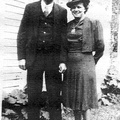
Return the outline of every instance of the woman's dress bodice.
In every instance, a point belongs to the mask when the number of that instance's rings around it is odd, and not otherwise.
[[[83,21],[79,22],[79,23],[74,20],[75,21],[70,22],[68,25],[67,35],[69,47],[69,52],[80,52],[82,47],[82,42],[83,38],[82,35],[82,31]]]

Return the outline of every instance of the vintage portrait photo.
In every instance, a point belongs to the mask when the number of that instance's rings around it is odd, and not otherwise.
[[[120,0],[0,0],[0,120],[120,120]]]

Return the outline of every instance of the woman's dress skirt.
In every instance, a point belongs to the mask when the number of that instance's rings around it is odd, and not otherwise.
[[[74,110],[86,110],[90,108],[97,108],[98,106],[97,96],[96,85],[95,65],[94,59],[92,53],[88,53],[74,52],[69,52],[68,55],[67,72],[66,70],[64,82],[63,95],[63,100],[66,107],[69,107],[73,109]]]

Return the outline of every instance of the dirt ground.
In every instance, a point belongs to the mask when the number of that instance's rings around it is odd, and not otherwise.
[[[91,109],[91,115],[90,120],[120,120],[120,105],[113,105],[109,106],[101,106],[97,109]],[[65,113],[62,113],[63,117],[63,120],[75,120],[74,117],[73,113],[69,108],[68,110],[65,115]],[[49,114],[45,112],[43,112],[44,114],[44,116],[49,117],[47,115]]]
[[[91,110],[91,120],[120,120],[120,105],[113,105],[111,106],[102,106],[97,110]]]

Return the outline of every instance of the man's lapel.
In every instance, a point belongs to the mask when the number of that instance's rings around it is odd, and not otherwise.
[[[41,7],[41,1],[42,0],[38,1],[38,5],[37,3],[34,10],[33,9],[34,13],[34,23],[35,21],[34,26],[34,32],[36,33],[34,33],[36,37],[38,33],[39,22],[40,20],[40,17],[43,13]]]
[[[55,2],[53,6],[54,14],[54,22],[58,22],[55,20],[59,19],[59,9],[57,4],[56,6]]]
[[[55,41],[56,39],[56,34],[57,36],[56,32],[57,34],[57,30],[58,28],[60,23],[59,18],[59,9],[58,4],[57,6],[54,2],[53,9],[54,20],[53,33],[53,37]]]

